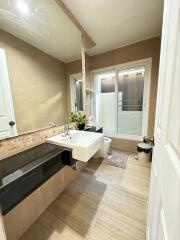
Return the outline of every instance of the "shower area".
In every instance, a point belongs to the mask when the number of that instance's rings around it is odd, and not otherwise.
[[[136,137],[141,137],[147,134],[147,128],[149,101],[150,77],[150,64],[145,63],[133,64],[128,65],[123,67],[117,67],[113,69],[109,69],[104,71],[98,71],[93,73],[93,77],[96,91],[96,109],[95,113],[97,122],[104,128],[104,132],[112,136],[123,137],[127,138]]]

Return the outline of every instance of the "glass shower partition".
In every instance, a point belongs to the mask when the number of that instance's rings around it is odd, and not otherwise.
[[[103,72],[102,71],[98,71],[93,74],[96,92],[95,104],[96,108],[96,112],[95,116],[98,124],[103,127],[104,133],[110,136],[126,138],[126,139],[140,137],[144,135],[146,130],[147,114],[148,94],[147,90],[149,89],[148,82],[147,65],[143,65],[137,64],[139,66],[134,66],[132,67],[128,66],[119,68],[118,66],[113,69],[107,70]]]
[[[142,134],[142,126],[143,106],[143,102],[144,80],[144,72],[145,70],[143,66],[139,67],[121,70],[118,71],[118,97],[117,101],[118,109],[117,123],[118,129],[117,128],[118,134],[130,135],[134,135],[141,136]]]
[[[95,75],[96,83],[96,119],[100,125],[101,126],[103,126],[104,132],[107,133],[115,133],[116,129],[116,122],[115,124],[117,112],[116,109],[116,100],[115,83],[115,79],[116,75],[115,71],[111,70],[110,71],[98,73]]]

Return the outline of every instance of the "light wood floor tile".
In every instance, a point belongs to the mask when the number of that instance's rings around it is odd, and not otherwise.
[[[78,177],[58,198],[42,215],[24,235],[20,240],[82,240],[80,239],[93,240],[145,240],[146,221],[147,213],[147,204],[149,188],[150,167],[150,163],[140,162],[138,160],[134,160],[133,155],[129,155],[128,163],[126,169],[122,169],[117,167],[101,164],[94,160],[88,162],[88,164]]]

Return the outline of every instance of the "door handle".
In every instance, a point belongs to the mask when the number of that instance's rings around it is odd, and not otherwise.
[[[14,121],[10,121],[9,124],[10,126],[14,126],[15,124],[15,122]]]

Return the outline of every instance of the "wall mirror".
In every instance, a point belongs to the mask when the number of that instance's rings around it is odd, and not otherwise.
[[[65,71],[65,64],[74,60],[81,58],[81,34],[79,30],[63,11],[56,1],[50,0],[1,0],[0,3],[0,139],[1,139],[46,128],[51,126],[64,124],[67,120],[68,109],[67,102],[67,81]],[[78,102],[76,107],[81,108]]]

